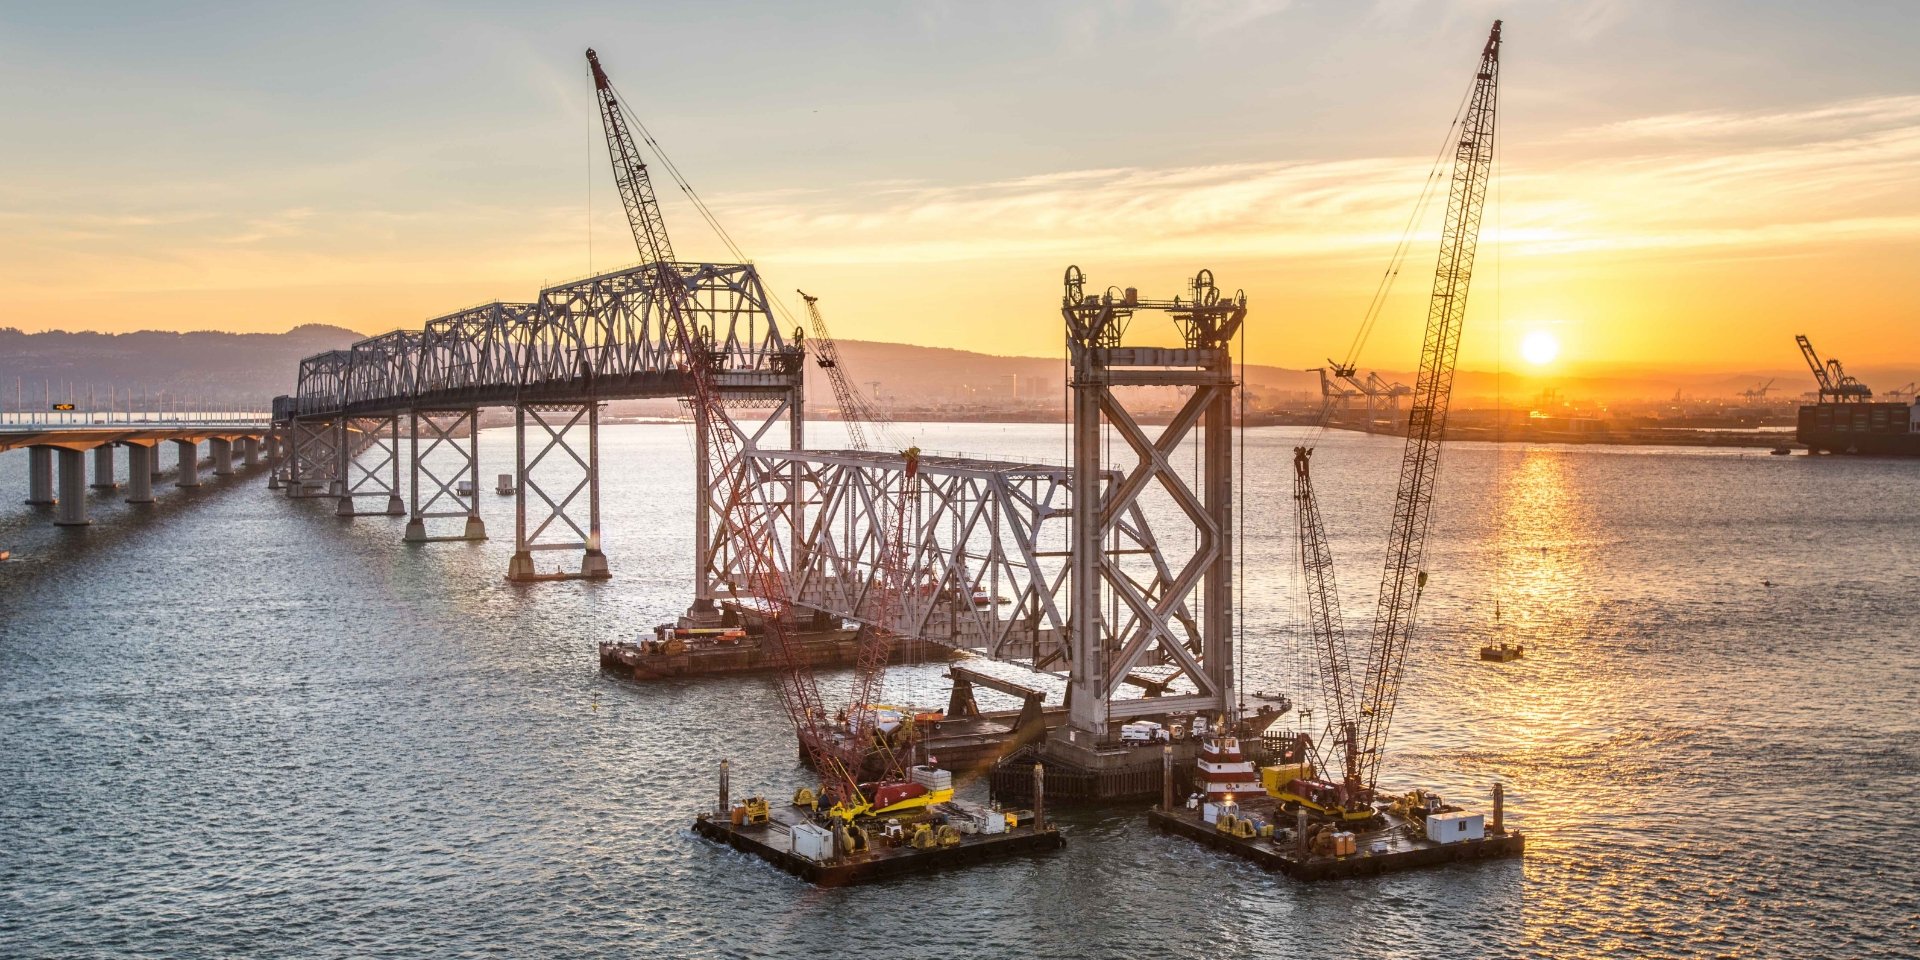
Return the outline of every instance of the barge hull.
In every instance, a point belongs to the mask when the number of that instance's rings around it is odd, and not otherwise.
[[[1387,851],[1375,853],[1368,850],[1372,837],[1363,838],[1360,852],[1344,856],[1301,855],[1292,845],[1278,845],[1265,838],[1240,838],[1219,830],[1212,824],[1206,823],[1197,812],[1182,810],[1168,811],[1157,805],[1148,815],[1155,828],[1234,855],[1303,882],[1366,876],[1453,863],[1523,856],[1525,841],[1523,833],[1488,831],[1483,839],[1441,843],[1424,840],[1397,839]]]
[[[966,836],[955,846],[922,850],[909,847],[879,848],[857,857],[824,863],[782,849],[771,834],[786,827],[777,817],[775,823],[755,826],[737,826],[728,821],[702,816],[692,827],[699,836],[760,858],[783,871],[815,885],[830,887],[866,883],[1021,855],[1050,852],[1065,847],[1065,840],[1056,829],[1025,826],[1004,834]]]

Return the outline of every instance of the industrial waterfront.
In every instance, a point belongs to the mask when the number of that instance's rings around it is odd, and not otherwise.
[[[0,536],[17,554],[0,572],[0,794],[0,955],[231,955],[620,954],[641,945],[659,956],[888,954],[902,943],[966,943],[968,956],[1030,957],[1034,944],[1069,942],[1085,957],[1390,956],[1589,956],[1606,951],[1902,956],[1916,939],[1920,903],[1903,878],[1920,770],[1908,697],[1920,684],[1920,592],[1912,589],[1913,461],[1611,447],[1449,445],[1423,621],[1401,706],[1392,774],[1483,809],[1491,782],[1507,783],[1507,818],[1528,833],[1528,857],[1307,887],[1150,829],[1142,805],[1055,813],[1071,842],[1061,852],[845,890],[818,891],[760,861],[699,840],[688,827],[722,756],[734,761],[736,789],[779,793],[803,778],[770,678],[724,677],[636,685],[600,674],[594,645],[675,617],[687,605],[693,461],[685,425],[604,427],[603,525],[612,579],[518,585],[503,581],[514,541],[404,545],[405,517],[336,518],[331,502],[268,495],[261,474],[189,491],[158,484],[151,513],[97,494],[91,528],[56,528],[27,506],[25,454],[0,454]],[[1245,687],[1282,687],[1299,652],[1285,458],[1299,430],[1255,427],[1246,433]],[[1328,529],[1338,562],[1365,571],[1392,499],[1398,438],[1334,433],[1318,441]],[[899,425],[925,448],[1059,459],[1059,425]],[[1490,666],[1472,655],[1498,584],[1508,620],[1529,645],[1525,660]],[[894,668],[890,688],[929,706],[946,699],[938,665]],[[511,469],[511,431],[481,431],[482,477]],[[482,492],[479,510],[495,530],[510,524],[511,500]],[[1835,797],[1869,801],[1867,818]]]

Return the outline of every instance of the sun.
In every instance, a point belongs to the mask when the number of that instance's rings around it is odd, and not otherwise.
[[[1556,359],[1560,351],[1560,344],[1557,338],[1550,332],[1542,330],[1529,333],[1524,337],[1520,346],[1520,352],[1527,362],[1536,366],[1545,365]]]

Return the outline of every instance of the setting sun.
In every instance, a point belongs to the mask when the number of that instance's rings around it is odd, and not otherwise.
[[[1560,343],[1552,333],[1545,331],[1535,331],[1525,335],[1520,347],[1521,354],[1528,363],[1535,365],[1544,365],[1556,359],[1560,351]]]

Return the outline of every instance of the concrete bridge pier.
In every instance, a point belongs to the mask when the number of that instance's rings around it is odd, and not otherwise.
[[[117,490],[118,484],[115,479],[114,444],[102,444],[94,449],[94,481],[91,488],[98,490]]]
[[[129,474],[127,503],[134,504],[153,503],[152,478],[155,471],[152,465],[158,462],[158,445],[129,444]]]
[[[175,483],[175,487],[191,488],[200,486],[198,452],[197,440],[175,440],[178,456],[178,473]]]
[[[86,491],[87,483],[87,464],[84,450],[63,448],[57,450],[59,469],[59,495],[54,523],[58,526],[83,526],[92,523],[87,515]]]
[[[234,472],[232,457],[232,440],[228,438],[215,437],[208,440],[209,450],[209,458],[212,463],[212,473],[218,477],[232,476]]]
[[[28,497],[24,502],[29,505],[42,506],[54,505],[56,501],[53,474],[54,448],[45,446],[31,446],[29,450],[29,490]]]
[[[260,463],[261,445],[260,437],[248,436],[241,439],[243,463],[245,467],[256,467]]]

